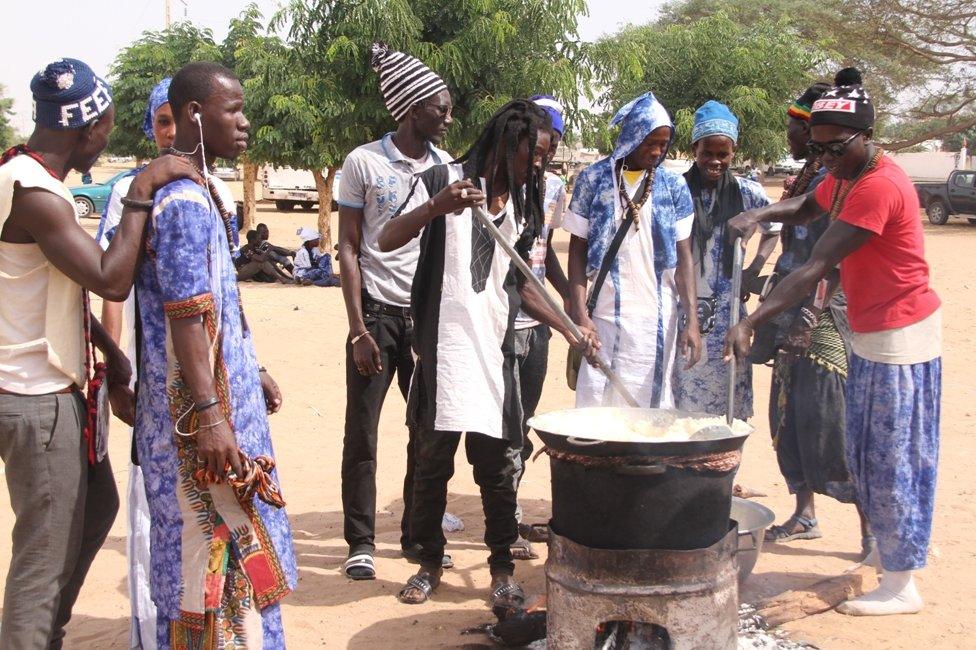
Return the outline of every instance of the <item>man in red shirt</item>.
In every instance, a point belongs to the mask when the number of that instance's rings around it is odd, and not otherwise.
[[[745,357],[755,328],[799,302],[817,288],[821,280],[839,264],[852,329],[850,369],[846,390],[847,459],[860,502],[877,540],[883,577],[877,590],[841,604],[837,610],[854,616],[917,613],[923,604],[913,581],[913,571],[924,567],[930,537],[938,456],[941,383],[941,315],[939,298],[930,287],[917,196],[908,176],[873,143],[874,108],[858,77],[856,84],[834,87],[812,106],[810,150],[819,156],[829,173],[814,193],[741,214],[729,221],[729,235],[749,237],[761,222],[805,223],[827,213],[833,222],[818,241],[808,261],[780,282],[758,309],[729,331],[726,341],[726,357]],[[824,303],[806,309],[815,321]]]

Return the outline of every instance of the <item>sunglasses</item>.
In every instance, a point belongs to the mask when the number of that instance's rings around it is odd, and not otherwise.
[[[842,142],[819,143],[809,139],[806,144],[808,151],[817,157],[821,157],[826,153],[830,153],[832,157],[839,158],[843,156],[847,148],[850,144],[857,136],[861,135],[865,131],[858,131]]]

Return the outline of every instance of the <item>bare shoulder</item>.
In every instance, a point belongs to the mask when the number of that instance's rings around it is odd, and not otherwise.
[[[3,240],[13,243],[34,243],[37,232],[59,231],[68,228],[80,228],[77,222],[74,207],[61,197],[46,189],[35,187],[23,187],[16,185],[9,218],[3,229]]]

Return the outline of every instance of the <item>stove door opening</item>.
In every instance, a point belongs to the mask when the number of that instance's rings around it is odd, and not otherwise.
[[[599,624],[596,629],[597,634],[594,645],[594,650],[673,650],[673,644],[666,628],[657,624],[634,621],[610,620]]]

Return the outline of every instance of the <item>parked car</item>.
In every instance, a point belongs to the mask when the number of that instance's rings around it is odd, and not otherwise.
[[[123,170],[102,183],[92,183],[70,188],[71,193],[74,199],[76,213],[79,218],[94,217],[100,217],[110,197],[112,189],[117,181],[128,174],[132,170]]]
[[[278,168],[267,165],[261,172],[262,195],[264,199],[274,201],[276,208],[281,211],[292,211],[297,204],[304,210],[312,210],[318,203],[318,194],[313,174],[310,170],[302,170],[285,167]],[[335,199],[340,185],[341,171],[337,171],[333,184],[333,194],[332,209],[337,211],[338,207]]]
[[[968,170],[956,170],[951,172],[947,180],[941,183],[921,182],[916,182],[915,186],[921,204],[925,210],[929,220],[933,225],[944,225],[952,215],[969,215],[968,220],[970,224],[976,225],[976,171]]]

